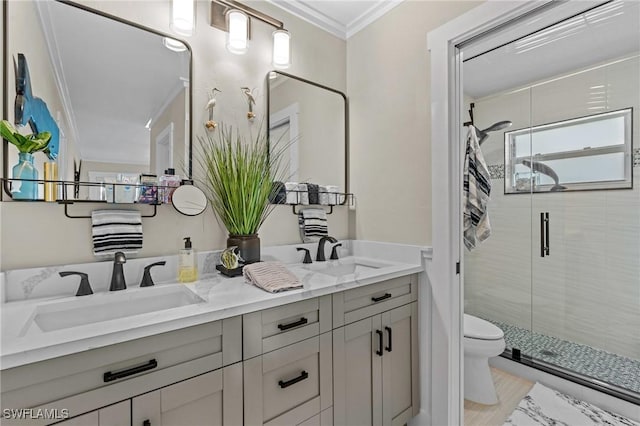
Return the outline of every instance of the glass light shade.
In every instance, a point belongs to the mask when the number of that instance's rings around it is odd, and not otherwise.
[[[289,67],[291,65],[290,52],[290,35],[288,31],[284,30],[277,30],[273,32],[273,66],[276,68],[284,69]]]
[[[165,37],[163,37],[163,45],[168,49],[177,52],[182,52],[187,50],[187,47],[180,41],[171,38]]]
[[[238,10],[230,10],[227,15],[228,25],[227,42],[226,46],[228,51],[235,54],[245,54],[248,48],[248,16],[244,13]]]
[[[170,26],[171,30],[178,34],[185,36],[189,36],[193,35],[195,24],[195,0],[171,0],[171,17]]]

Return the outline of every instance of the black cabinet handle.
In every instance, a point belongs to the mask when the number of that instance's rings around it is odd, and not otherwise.
[[[308,378],[309,374],[305,371],[303,370],[299,376],[290,380],[286,381],[286,382],[281,380],[278,382],[279,386],[283,389],[295,384]]]
[[[283,331],[303,325],[308,323],[308,322],[307,318],[303,317],[299,320],[288,324],[278,324],[278,328],[282,331]]]
[[[151,359],[149,362],[143,365],[134,367],[124,370],[119,371],[114,373],[112,372],[105,372],[103,378],[104,382],[108,382],[112,381],[133,375],[156,368],[158,364],[157,363],[156,359]]]
[[[376,330],[376,334],[378,335],[378,350],[376,350],[376,354],[380,356],[383,356],[383,334],[381,330]]]
[[[387,330],[388,336],[388,346],[384,348],[389,352],[393,351],[392,350],[392,330],[390,327],[386,326],[385,327],[386,332]]]
[[[546,227],[545,231],[546,241],[546,255],[549,256],[550,254],[550,221],[549,212],[545,212],[545,223]]]
[[[142,426],[151,426],[151,423],[149,419],[145,419],[147,420],[144,420]]]
[[[386,299],[390,298],[393,296],[389,293],[386,293],[382,296],[376,297],[372,297],[371,300],[375,303],[379,302]]]
[[[542,211],[540,214],[540,247],[541,251],[540,253],[541,257],[545,257],[546,250],[545,249],[545,229],[544,214]]]

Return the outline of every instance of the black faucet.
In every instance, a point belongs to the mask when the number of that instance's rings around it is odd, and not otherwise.
[[[126,259],[124,253],[120,252],[116,252],[114,256],[114,260],[113,269],[109,291],[115,291],[127,289],[122,264],[126,263]]]
[[[322,236],[318,242],[318,249],[316,257],[316,261],[326,261],[325,256],[325,251],[324,247],[327,240],[328,241],[332,243],[337,243],[337,241],[334,237],[328,236]]]

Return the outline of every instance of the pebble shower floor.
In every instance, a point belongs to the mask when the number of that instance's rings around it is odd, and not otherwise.
[[[595,379],[612,384],[630,391],[640,394],[640,360],[636,360],[585,345],[576,343],[545,335],[504,323],[487,319],[499,327],[504,331],[507,348],[519,348],[522,353],[534,358]]]

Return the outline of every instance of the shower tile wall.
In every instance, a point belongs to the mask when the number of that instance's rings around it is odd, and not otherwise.
[[[640,360],[640,228],[640,167],[635,166],[633,190],[590,191],[525,195],[503,195],[504,180],[497,168],[492,167],[492,194],[489,211],[492,228],[492,236],[474,252],[465,254],[465,308],[467,312],[548,335],[598,348]],[[638,57],[529,88],[476,100],[476,121],[481,128],[499,120],[512,120],[514,129],[633,106],[634,110],[634,143],[638,147],[639,133],[640,62]],[[489,165],[504,165],[503,132],[491,135],[481,148]],[[542,210],[551,212],[551,256],[542,259],[539,254],[539,214]],[[601,95],[602,87],[607,87],[605,98]]]

